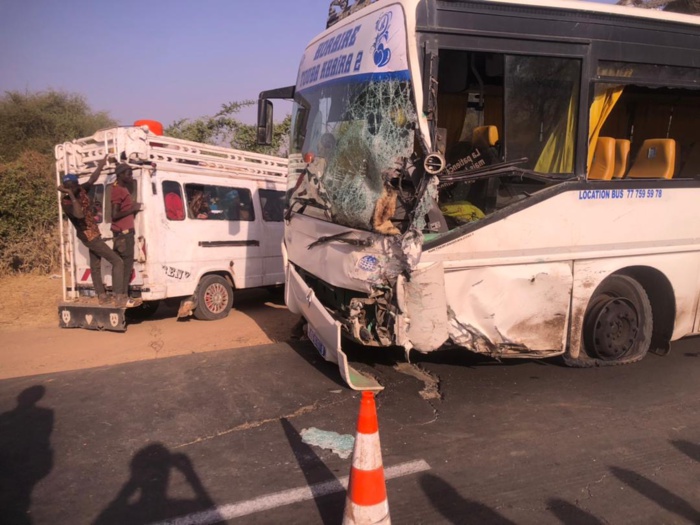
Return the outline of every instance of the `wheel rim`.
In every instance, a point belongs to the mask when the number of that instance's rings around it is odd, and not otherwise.
[[[596,304],[597,310],[593,312],[594,325],[591,339],[593,352],[600,360],[617,360],[623,358],[632,352],[639,335],[639,315],[633,303],[625,298],[609,298]]]
[[[215,314],[222,313],[226,308],[228,304],[228,291],[225,286],[219,283],[214,283],[207,287],[204,296],[204,303],[208,310]]]

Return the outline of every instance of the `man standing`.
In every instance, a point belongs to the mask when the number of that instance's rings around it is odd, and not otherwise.
[[[124,262],[113,250],[109,248],[101,237],[100,232],[96,224],[94,211],[88,193],[100,174],[107,160],[108,155],[99,161],[95,170],[84,184],[79,184],[77,174],[66,174],[63,178],[62,183],[57,190],[65,195],[61,200],[62,209],[76,229],[77,236],[89,251],[90,266],[93,285],[98,296],[99,304],[105,305],[110,303],[102,278],[101,267],[101,259],[104,258],[112,264],[112,283],[114,291],[122,288]]]
[[[128,290],[134,263],[135,240],[134,217],[137,212],[141,210],[143,204],[132,201],[131,190],[133,183],[133,175],[132,168],[126,164],[119,164],[115,171],[117,179],[112,188],[111,197],[111,211],[112,223],[111,228],[114,238],[113,250],[123,262],[122,276],[122,289],[115,289],[115,299],[118,306],[130,308],[141,304],[141,300],[128,298]]]

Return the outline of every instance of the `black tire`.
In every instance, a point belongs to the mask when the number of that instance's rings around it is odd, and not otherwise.
[[[197,289],[197,305],[193,312],[196,319],[203,320],[216,320],[224,318],[229,314],[233,304],[233,291],[229,281],[218,275],[207,275],[202,278]]]
[[[156,300],[157,301],[145,301],[137,307],[127,309],[125,313],[127,317],[132,319],[139,320],[144,320],[149,318],[153,316],[159,307],[160,301]]]
[[[613,275],[604,280],[595,291],[586,310],[583,326],[583,350],[585,355],[569,364],[576,366],[607,366],[633,363],[643,359],[648,352],[652,341],[653,320],[651,303],[645,290],[637,281],[627,275]]]

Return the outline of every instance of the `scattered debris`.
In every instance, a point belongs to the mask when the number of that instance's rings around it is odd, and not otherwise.
[[[425,386],[418,394],[425,400],[435,399],[440,400],[441,396],[439,390],[439,378],[431,374],[427,371],[414,364],[408,363],[399,363],[393,368],[398,372],[415,378],[423,382]]]

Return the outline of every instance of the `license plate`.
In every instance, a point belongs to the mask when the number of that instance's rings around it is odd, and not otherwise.
[[[325,359],[326,357],[327,351],[325,346],[316,332],[311,325],[307,323],[307,335],[309,339],[315,347],[321,356]]]

